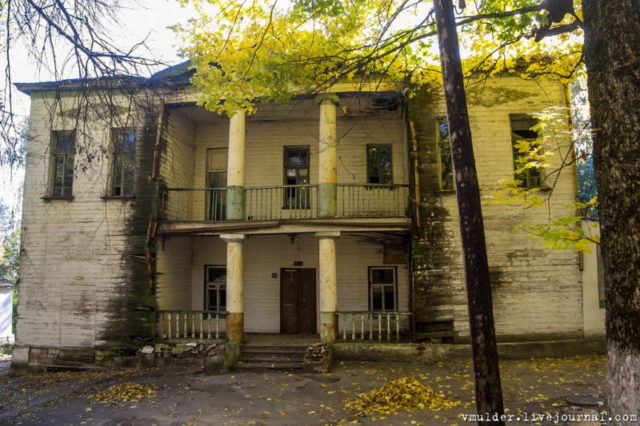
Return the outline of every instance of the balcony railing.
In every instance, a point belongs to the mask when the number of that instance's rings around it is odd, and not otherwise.
[[[370,311],[344,311],[337,312],[339,328],[339,338],[343,341],[353,341],[357,340],[364,341],[400,341],[401,335],[407,334],[410,327],[410,317],[411,313],[407,312],[391,311],[378,312]]]
[[[245,202],[245,220],[313,219],[318,217],[318,185],[281,185],[273,186],[246,187],[244,192]],[[356,184],[337,184],[337,217],[377,217],[403,217],[408,215],[408,185]],[[227,188],[166,188],[163,197],[163,215],[165,220],[226,221]]]
[[[171,340],[181,339],[186,340],[210,340],[214,339],[219,340],[223,330],[223,321],[226,316],[226,312],[208,311],[176,310],[163,310],[157,312],[157,335],[160,339]]]

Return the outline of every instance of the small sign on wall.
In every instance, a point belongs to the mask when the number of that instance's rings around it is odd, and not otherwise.
[[[303,261],[294,261],[293,264],[295,266],[303,266]]]

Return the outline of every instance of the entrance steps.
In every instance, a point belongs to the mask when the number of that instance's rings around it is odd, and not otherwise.
[[[238,363],[233,367],[237,370],[300,370],[304,368],[304,356],[308,345],[258,345],[249,343],[242,346],[241,353]]]

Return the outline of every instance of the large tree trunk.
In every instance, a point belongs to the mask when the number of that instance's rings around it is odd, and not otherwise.
[[[609,376],[609,408],[612,415],[639,414],[640,408],[640,0],[584,0],[585,43],[584,47],[588,76],[588,86],[594,132],[594,157],[600,209],[601,239],[606,288],[608,364]],[[613,423],[622,424],[614,418]]]
[[[485,240],[479,188],[474,158],[460,58],[457,33],[453,9],[452,0],[434,0],[439,43],[449,127],[451,149],[455,174],[456,187],[465,269],[470,327],[474,364],[476,391],[476,403],[478,414],[493,413],[503,414],[503,403],[495,334],[491,290]],[[482,421],[486,424],[504,424],[504,422],[496,422]]]

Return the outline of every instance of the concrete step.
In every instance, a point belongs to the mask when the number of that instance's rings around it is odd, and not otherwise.
[[[276,363],[302,363],[304,358],[303,356],[295,356],[297,357],[289,356],[267,355],[253,355],[248,356],[244,354],[240,357],[239,361],[249,363],[261,362]]]
[[[307,346],[287,346],[265,345],[242,345],[242,353],[300,353],[304,354],[306,352]]]
[[[234,367],[234,369],[239,370],[299,370],[304,368],[303,362],[245,362],[239,361]]]

